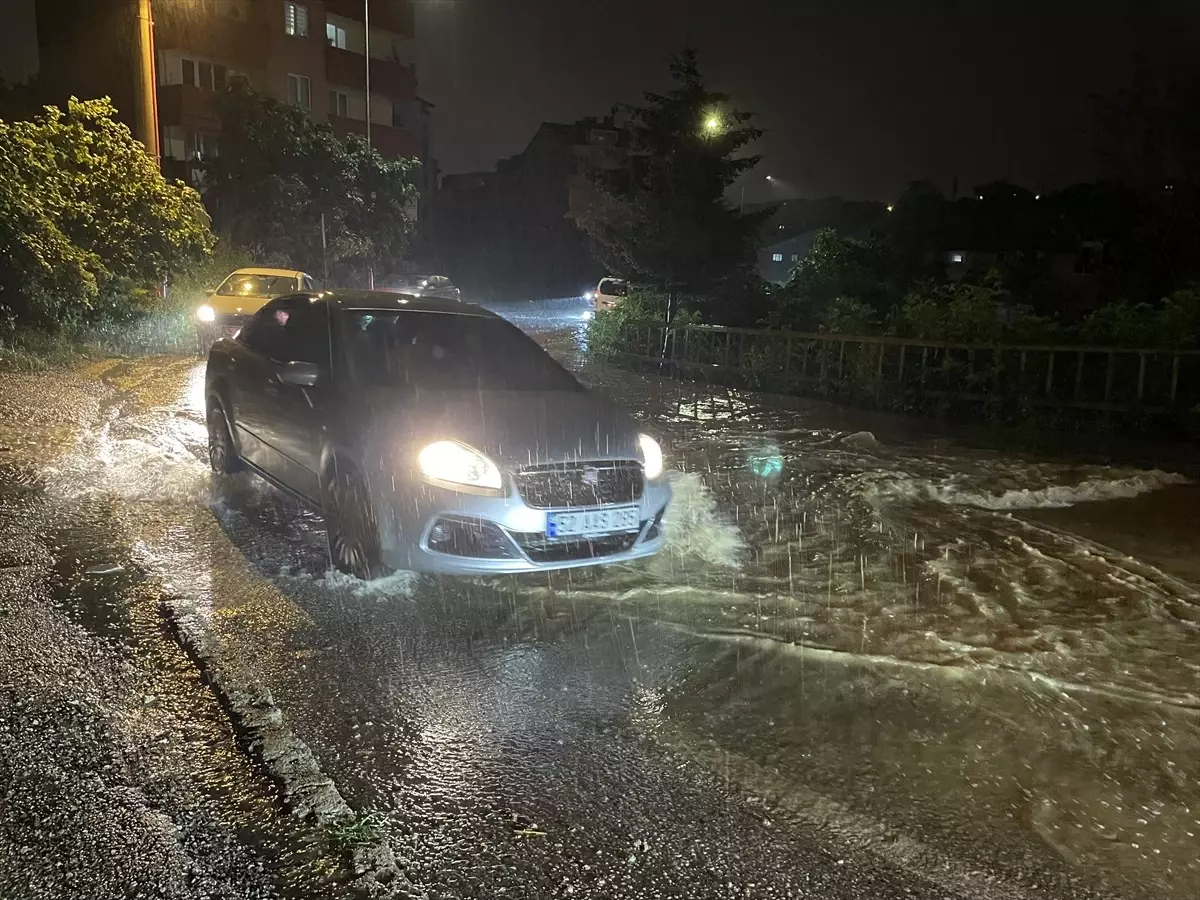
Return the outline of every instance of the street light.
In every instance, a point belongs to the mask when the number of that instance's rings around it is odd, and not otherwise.
[[[721,119],[716,115],[711,115],[704,121],[704,129],[710,133],[714,133],[721,129]]]

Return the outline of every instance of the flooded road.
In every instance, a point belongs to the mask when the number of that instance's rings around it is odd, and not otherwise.
[[[267,688],[288,723],[355,810],[375,812],[407,878],[430,897],[1077,897],[1190,898],[1200,890],[1200,540],[1193,523],[1197,487],[1175,472],[1070,463],[977,451],[821,407],[584,365],[580,377],[624,402],[665,443],[675,491],[667,552],[639,564],[558,574],[469,580],[399,574],[369,586],[327,573],[321,520],[252,479],[214,480],[204,460],[203,367],[197,360],[130,361],[102,375],[115,400],[39,478],[54,504],[111,504],[110,554],[201,611],[232,663]],[[581,367],[579,309],[503,309],[570,365]]]

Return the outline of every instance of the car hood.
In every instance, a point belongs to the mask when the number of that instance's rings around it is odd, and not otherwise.
[[[213,308],[215,312],[221,315],[252,315],[264,306],[271,298],[266,296],[250,295],[209,295],[203,303]]]
[[[456,440],[481,451],[498,463],[508,467],[583,460],[640,459],[637,424],[612,401],[591,391],[421,391],[413,393],[377,389],[366,396],[376,427],[395,436],[402,444],[416,450],[434,440]]]

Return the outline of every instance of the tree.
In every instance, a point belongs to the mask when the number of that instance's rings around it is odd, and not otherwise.
[[[71,97],[66,112],[51,106],[31,121],[0,122],[0,313],[10,328],[19,323],[48,327],[133,311],[146,286],[160,283],[167,274],[195,265],[211,252],[214,240],[207,226],[208,218],[196,192],[180,182],[168,183],[125,126],[114,121],[115,110],[107,99],[83,101]]]
[[[385,160],[356,135],[340,139],[329,126],[312,122],[301,110],[252,91],[242,80],[234,80],[218,100],[217,112],[221,123],[221,156],[205,162],[206,194],[218,232],[259,260],[318,270],[323,257],[345,277],[371,266],[387,271],[402,258],[411,236],[412,222],[408,212],[415,200],[417,160]],[[322,215],[329,249],[322,254]]]
[[[646,93],[644,105],[626,106],[632,146],[623,166],[593,169],[589,174],[596,199],[579,219],[597,257],[611,273],[666,293],[670,299],[668,318],[680,296],[712,310],[723,292],[727,298],[741,295],[754,280],[754,258],[762,225],[772,210],[743,215],[723,198],[726,189],[734,180],[757,163],[760,157],[734,155],[762,133],[747,124],[753,116],[730,108],[728,95],[708,90],[699,71],[693,50],[684,50],[670,64],[676,85],[665,95]]]
[[[809,251],[795,267],[787,284],[776,292],[769,322],[774,325],[810,331],[824,321],[827,310],[840,298],[845,298],[870,306],[880,313],[885,312],[890,298],[890,288],[884,277],[887,264],[886,253],[876,245],[841,235],[835,229],[825,228],[816,233]]]

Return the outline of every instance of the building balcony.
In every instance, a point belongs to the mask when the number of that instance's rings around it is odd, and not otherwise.
[[[371,58],[371,91],[396,100],[412,99],[416,92],[416,79],[412,68],[393,61]],[[326,77],[329,84],[359,87],[365,83],[365,68],[363,55],[326,45]]]
[[[420,150],[419,136],[415,133],[397,127],[371,123],[371,146],[382,156],[391,158],[402,157],[418,157]],[[365,135],[365,121],[330,115],[329,122],[335,132],[341,136],[352,134]]]
[[[403,38],[412,38],[415,32],[413,4],[407,0],[370,0],[370,21],[372,26],[389,31]],[[364,20],[364,0],[326,0],[325,4],[327,12],[360,22]]]
[[[160,126],[181,126],[192,131],[215,133],[219,128],[219,121],[215,111],[215,92],[190,85],[160,85],[157,90],[158,104],[158,116]]]
[[[270,42],[270,31],[264,22],[246,21],[200,13],[188,14],[188,7],[162,4],[162,12],[155,11],[155,42],[158,49],[190,52],[201,57],[229,61],[245,72],[260,70],[265,66],[264,50]]]

